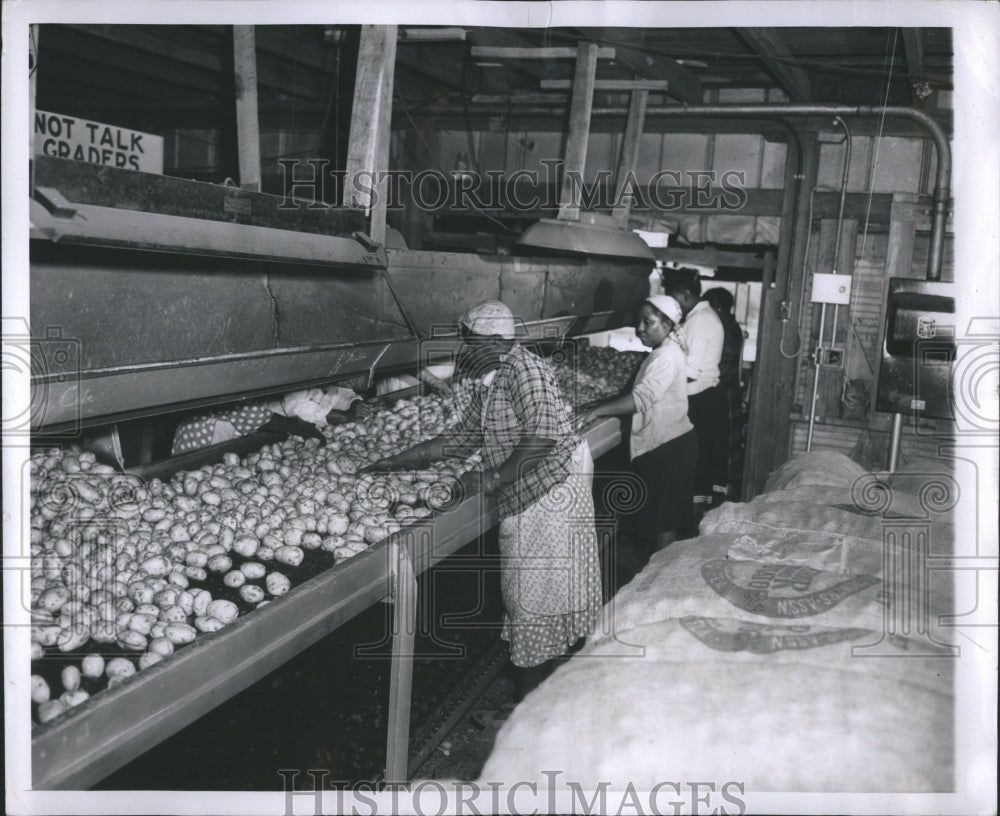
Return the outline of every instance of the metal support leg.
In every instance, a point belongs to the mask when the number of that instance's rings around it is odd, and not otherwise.
[[[903,415],[900,413],[893,413],[892,418],[889,445],[889,451],[888,472],[895,472],[897,468],[901,441]]]
[[[417,585],[409,548],[403,543],[392,541],[389,546],[395,575],[392,660],[391,660],[385,780],[387,784],[406,783],[408,776],[410,710],[415,634],[417,611]]]
[[[816,406],[818,394],[819,379],[824,350],[824,343],[826,308],[826,302],[821,305],[819,336],[819,340],[814,352],[814,374],[806,443],[806,452],[811,452],[816,413]]]

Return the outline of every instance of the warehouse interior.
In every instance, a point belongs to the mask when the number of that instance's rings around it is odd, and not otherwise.
[[[679,764],[686,755],[684,735],[644,732],[624,702],[617,722],[604,712],[574,723],[573,694],[607,695],[629,681],[704,720],[721,702],[689,702],[713,679],[743,707],[790,705],[809,730],[814,712],[792,689],[826,684],[822,670],[837,644],[910,654],[863,679],[844,668],[827,686],[838,705],[903,682],[928,716],[901,725],[894,690],[877,699],[886,730],[859,744],[859,722],[814,722],[836,752],[854,745],[854,758],[819,770],[816,751],[771,731],[731,735],[725,757],[698,753],[678,778],[747,779],[766,790],[951,791],[954,777],[951,734],[953,635],[936,624],[874,643],[886,605],[873,599],[901,557],[907,565],[954,548],[950,467],[938,456],[956,429],[949,383],[954,352],[954,231],[950,173],[954,88],[950,28],[518,28],[447,26],[46,24],[32,27],[31,289],[32,413],[31,556],[32,672],[47,688],[32,704],[32,764],[36,789],[281,791],[281,769],[324,769],[341,784],[379,786],[418,778],[535,780],[547,755],[578,780],[611,762],[590,734],[603,732],[623,766],[651,751]],[[516,708],[502,640],[496,501],[439,490],[476,472],[477,461],[422,475],[418,518],[372,503],[357,551],[327,551],[315,508],[339,489],[376,489],[352,469],[454,423],[456,408],[416,379],[421,367],[452,362],[461,344],[454,319],[480,300],[501,299],[517,315],[521,342],[552,361],[568,402],[576,405],[626,389],[644,350],[634,336],[637,309],[681,268],[698,270],[703,288],[726,288],[743,335],[735,468],[723,504],[704,517],[699,531],[646,561],[617,538],[615,477],[628,467],[628,431],[610,417],[581,430],[595,459],[594,493],[605,602],[618,601],[617,638],[602,630]],[[326,385],[349,385],[376,406],[370,421],[327,427],[323,443],[265,430],[180,455],[170,449],[177,427],[206,412]],[[273,513],[253,515],[259,535],[299,551],[281,570],[292,582],[259,608],[221,574],[241,562],[218,506],[258,496]],[[144,529],[164,546],[162,561],[110,593],[111,620],[93,614],[79,637],[72,616],[96,602],[70,593],[101,552],[120,571]],[[740,589],[738,601],[707,578],[713,568],[735,587],[747,563],[781,587],[809,581],[838,600],[822,614],[768,613]],[[195,634],[194,615],[146,610],[179,640],[152,653],[136,608],[196,586],[229,605]],[[669,612],[641,593],[689,570],[733,607],[726,615],[696,597],[669,596]],[[675,673],[668,657],[686,638],[713,654]],[[935,577],[916,602],[955,612],[950,586]],[[310,489],[286,515],[268,473]],[[740,763],[772,744],[781,772]],[[585,660],[642,644],[651,660]],[[226,561],[218,571],[191,557],[196,544]],[[176,532],[165,519],[171,507],[200,532]],[[408,377],[408,387],[376,395],[377,381]],[[907,529],[888,557],[885,525]],[[104,664],[123,658],[132,666],[112,680]],[[83,663],[95,651],[104,657],[95,674]],[[698,548],[716,559],[691,566]]]

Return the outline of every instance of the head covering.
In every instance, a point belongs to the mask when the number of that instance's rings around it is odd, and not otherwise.
[[[675,324],[680,323],[683,314],[680,306],[676,299],[670,295],[656,294],[648,297],[646,301],[668,318]]]
[[[515,320],[512,312],[505,304],[497,300],[487,300],[473,307],[462,316],[459,322],[476,334],[486,336],[497,335],[504,339],[510,340],[515,338]]]

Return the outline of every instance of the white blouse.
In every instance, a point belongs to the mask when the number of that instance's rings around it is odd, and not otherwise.
[[[684,352],[676,342],[668,338],[658,347],[653,349],[640,366],[632,392],[636,407],[636,413],[633,417],[630,440],[630,454],[633,459],[662,445],[694,428],[688,417],[688,401],[686,388],[685,359]]]
[[[693,395],[719,384],[720,380],[719,364],[722,354],[724,339],[724,330],[721,320],[708,303],[700,300],[686,316],[680,327],[687,348],[686,371],[688,395]]]

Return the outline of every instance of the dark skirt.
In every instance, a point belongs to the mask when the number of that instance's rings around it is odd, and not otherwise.
[[[692,483],[696,464],[698,443],[693,430],[633,459],[631,465],[633,472],[645,487],[646,499],[631,518],[629,524],[635,536],[649,548],[655,548],[657,533],[673,531],[683,534],[689,533],[692,525]]]
[[[718,385],[694,395],[689,395],[689,416],[698,440],[697,462],[694,475],[693,493],[695,497],[711,497],[714,485],[726,486],[729,480],[729,401],[723,388]]]

